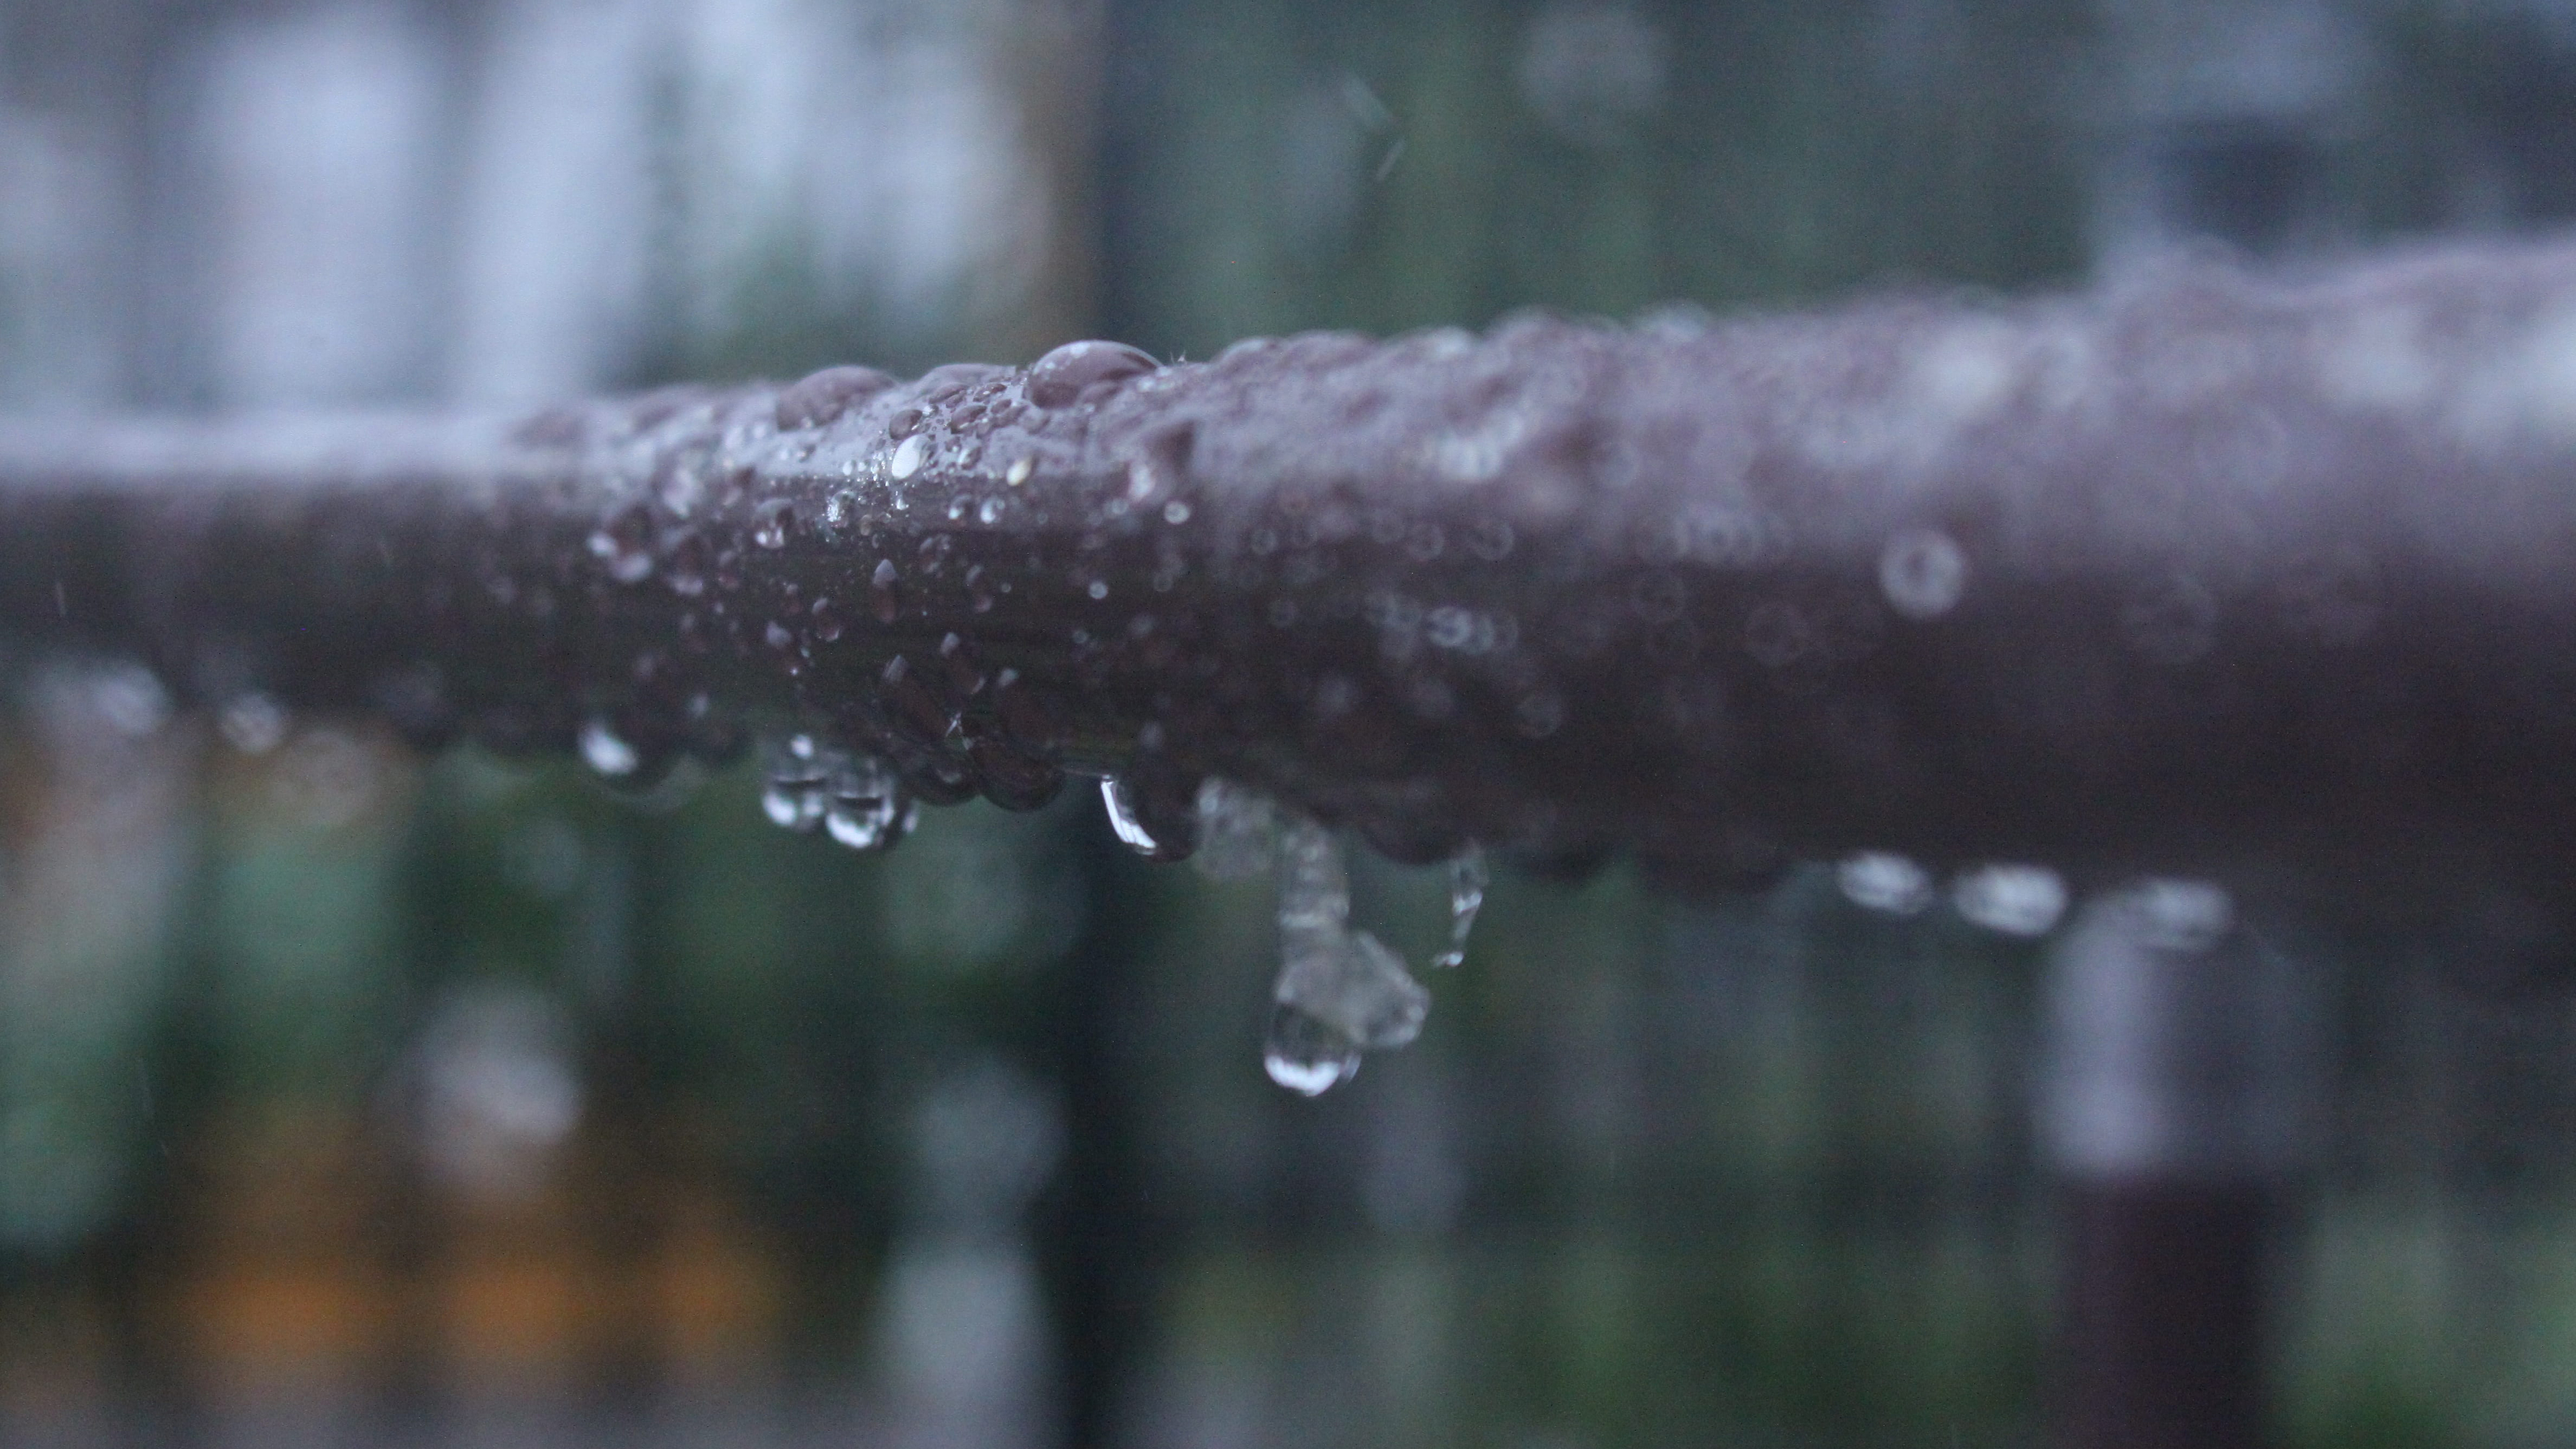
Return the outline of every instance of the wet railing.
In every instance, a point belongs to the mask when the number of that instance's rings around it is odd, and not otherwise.
[[[2312,886],[2360,909],[2470,880],[2552,914],[2564,870],[2573,587],[2563,557],[2576,512],[2576,252],[2549,246],[2397,255],[2285,281],[2179,266],[2078,296],[1991,307],[1905,300],[1720,324],[1681,314],[1625,329],[1543,319],[1375,343],[1336,334],[1243,343],[1208,363],[1166,367],[1111,344],[1073,344],[1027,369],[947,366],[908,384],[847,367],[783,388],[676,389],[504,422],[347,417],[10,425],[0,435],[0,617],[14,646],[136,656],[187,697],[380,710],[417,738],[571,750],[626,784],[800,732],[885,762],[913,799],[1038,804],[1069,774],[1120,778],[1142,829],[1175,855],[1201,778],[1243,782],[1413,861],[1475,843],[1542,858],[1631,851],[1658,877],[1699,887],[1758,877],[1781,860],[1893,851],[1943,870],[2027,860],[2088,880],[2150,870]]]
[[[643,792],[757,749],[772,820],[870,849],[899,842],[920,803],[1042,806],[1074,780],[1099,780],[1118,834],[1145,854],[1280,872],[1282,949],[1271,1075],[1313,1091],[1420,1027],[1424,993],[1399,960],[1349,924],[1333,825],[1404,861],[1451,860],[1461,930],[1481,893],[1481,851],[1562,867],[1621,853],[1686,892],[1756,884],[1793,860],[1834,860],[1855,902],[1909,914],[1945,890],[1968,920],[2021,935],[2049,933],[2074,895],[2092,902],[2057,942],[2040,1136],[2073,1191],[2063,1329],[2072,1441],[2127,1444],[2167,1409],[2180,1442],[2243,1442],[2259,1414],[2259,1268],[2279,1176],[2297,1164],[2314,1014],[2269,922],[2298,918],[2447,935],[2486,977],[2526,981],[2565,965],[2576,709],[2576,249],[2474,245],[2361,260],[2291,278],[2173,264],[2075,296],[1984,306],[1899,297],[1817,314],[1721,322],[1676,312],[1624,329],[1542,318],[1377,342],[1334,334],[1255,343],[1172,368],[1112,343],[1072,344],[1023,369],[947,366],[908,383],[853,366],[780,387],[669,390],[511,419],[343,417],[18,423],[0,429],[0,628],[13,652],[141,661],[171,690],[250,728],[281,709],[379,712],[417,741],[575,753],[609,783]]]

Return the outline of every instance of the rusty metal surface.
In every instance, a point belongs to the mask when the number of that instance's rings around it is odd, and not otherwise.
[[[1915,297],[1719,323],[1675,313],[1625,328],[1543,318],[1379,342],[1332,334],[1243,343],[1206,362],[1161,368],[1109,343],[1061,349],[1030,370],[955,365],[906,383],[844,368],[783,388],[685,389],[586,403],[524,421],[333,419],[0,424],[0,622],[13,648],[131,652],[195,697],[258,689],[300,706],[380,708],[424,740],[468,732],[508,748],[569,748],[589,721],[634,747],[641,777],[679,753],[726,756],[753,733],[820,727],[895,760],[924,799],[1041,800],[1064,771],[1120,775],[1169,815],[1207,773],[1261,785],[1409,860],[1475,841],[1544,856],[1630,851],[1658,876],[1700,887],[1755,876],[1779,860],[1884,848],[1942,864],[2029,859],[2084,877],[2146,870],[2319,883],[2361,902],[2469,891],[2508,934],[2549,935],[2576,838],[2576,247],[2483,245],[2370,258],[2293,279],[2179,264],[2077,295],[1998,304]]]

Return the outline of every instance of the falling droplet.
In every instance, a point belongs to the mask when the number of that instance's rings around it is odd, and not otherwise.
[[[641,763],[641,756],[634,746],[618,735],[604,716],[594,716],[580,729],[578,741],[580,751],[585,761],[597,774],[610,779],[622,779],[634,775]]]
[[[2042,936],[2055,926],[2067,906],[2068,894],[2063,878],[2054,870],[2034,865],[1995,864],[1961,875],[1953,884],[1953,903],[1961,916],[1975,924],[2003,934],[2026,937]]]
[[[1887,852],[1860,852],[1846,858],[1837,866],[1836,879],[1842,894],[1854,904],[1865,909],[1902,916],[1915,915],[1931,904],[1936,892],[1929,873],[1906,856]]]
[[[1444,969],[1456,968],[1463,963],[1466,944],[1482,905],[1490,880],[1488,868],[1480,848],[1472,844],[1451,860],[1448,867],[1451,917],[1450,946],[1432,959],[1431,966]]]
[[[1291,1005],[1277,1002],[1271,1010],[1265,1035],[1263,1063],[1266,1074],[1278,1085],[1312,1098],[1357,1074],[1362,1056],[1358,1045],[1332,1027]]]

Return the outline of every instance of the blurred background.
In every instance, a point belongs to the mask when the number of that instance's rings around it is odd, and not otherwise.
[[[2034,1108],[2053,1080],[2050,948],[1933,910],[1908,921],[1858,910],[1823,868],[1733,902],[1658,899],[1616,863],[1569,881],[1506,871],[1420,1042],[1311,1102],[1267,1082],[1258,1051],[1275,957],[1271,892],[1125,856],[1085,790],[1036,815],[938,810],[891,856],[768,827],[747,772],[639,809],[564,765],[411,756],[368,720],[298,718],[253,696],[210,718],[179,714],[148,672],[91,662],[13,671],[0,750],[0,1440],[12,1444],[1203,1446],[1997,1445],[2040,1442],[2068,1257],[2058,1204],[2085,1145]],[[668,380],[787,376],[825,362],[1025,361],[1066,338],[1110,334],[1183,359],[1257,332],[1482,324],[1527,305],[1598,315],[1789,305],[1870,288],[2058,287],[2199,236],[2265,257],[2325,256],[2394,238],[2553,227],[2576,212],[2576,4],[2565,0],[1636,0],[0,0],[0,407],[19,413],[525,403]],[[2291,1446],[2576,1443],[2576,1016],[2565,999],[2456,992],[2438,948],[2310,935],[2274,1064],[2307,1107],[2250,1168],[2275,1211],[2259,1254],[2270,1422]],[[1357,918],[1418,962],[1446,939],[1446,878],[1356,860]]]

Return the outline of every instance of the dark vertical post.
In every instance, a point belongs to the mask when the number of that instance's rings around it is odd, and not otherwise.
[[[2312,1137],[2316,997],[2300,967],[2240,923],[2225,892],[2200,882],[2150,881],[2095,899],[2052,951],[2047,998],[2047,1057],[2041,1077],[2040,1143],[2060,1181],[2062,1278],[2051,1402],[2060,1444],[2076,1449],[2229,1449],[2264,1443],[2267,1277],[2286,1210],[2285,1189]]]

